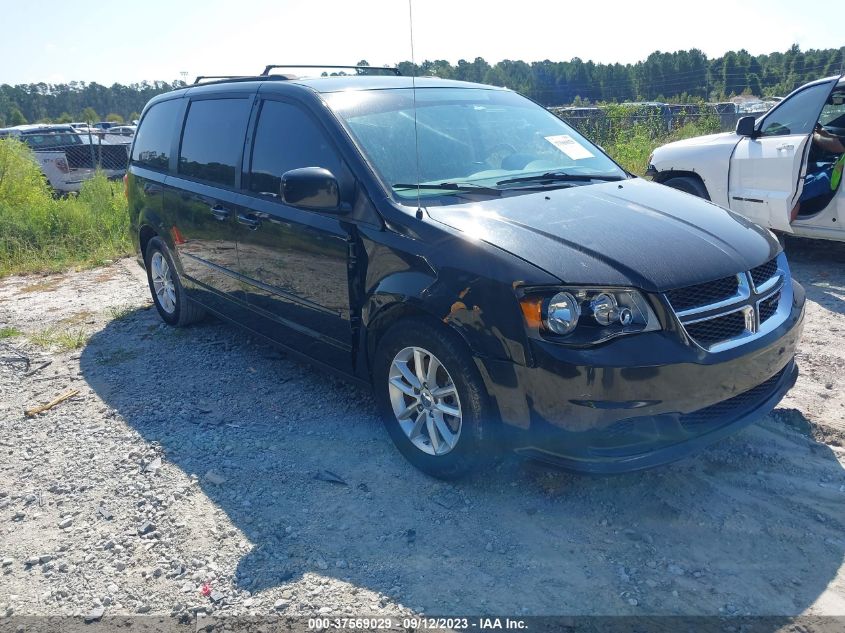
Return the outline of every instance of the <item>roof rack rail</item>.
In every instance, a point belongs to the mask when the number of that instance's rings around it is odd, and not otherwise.
[[[288,68],[298,69],[302,68],[317,69],[331,69],[354,70],[358,71],[358,74],[365,74],[366,71],[385,71],[398,76],[402,76],[399,68],[367,66],[354,66],[332,65],[267,65],[260,76],[267,76],[271,70],[275,69]]]
[[[282,81],[296,78],[292,75],[272,75],[266,76],[260,75],[256,76],[246,75],[239,75],[235,76],[199,76],[192,85],[209,85],[239,82],[272,81]]]
[[[197,76],[193,84],[197,84],[205,80],[221,80],[241,78],[241,75],[228,75],[224,76]]]

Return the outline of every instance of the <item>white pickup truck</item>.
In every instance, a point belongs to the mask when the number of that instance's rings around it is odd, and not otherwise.
[[[59,125],[23,125],[10,128],[0,129],[0,138],[11,137],[19,139],[31,148],[52,189],[58,194],[65,194],[78,191],[84,181],[90,179],[99,168],[108,178],[120,178],[125,172],[128,160],[128,151],[130,139],[123,139],[119,142],[105,140],[95,135],[77,133],[71,126]]]
[[[842,186],[826,188],[823,195],[807,199],[801,198],[806,177],[830,171],[840,156],[820,150],[811,140],[816,125],[845,140],[845,77],[835,76],[809,83],[796,90],[762,116],[740,118],[735,132],[698,137],[670,143],[655,150],[650,158],[646,175],[655,181],[710,200],[775,231],[807,237],[845,241],[845,196]],[[801,203],[799,215],[790,223],[790,214],[800,199]]]

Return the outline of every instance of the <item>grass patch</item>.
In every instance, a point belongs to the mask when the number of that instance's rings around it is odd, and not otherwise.
[[[7,326],[0,328],[0,339],[6,339],[20,336],[24,333],[17,328],[10,326]]]
[[[108,309],[108,312],[112,320],[117,321],[122,320],[129,317],[135,313],[136,308],[130,305],[123,305],[121,306],[113,306]]]
[[[15,139],[0,139],[0,277],[14,273],[51,272],[68,268],[98,265],[130,253],[129,220],[127,203],[120,184],[108,181],[101,173],[84,183],[78,195],[55,199],[30,148]]]
[[[82,348],[87,343],[89,336],[81,329],[65,329],[61,330],[54,328],[46,328],[28,336],[31,343],[37,346],[47,349],[56,349],[60,351],[68,351]]]

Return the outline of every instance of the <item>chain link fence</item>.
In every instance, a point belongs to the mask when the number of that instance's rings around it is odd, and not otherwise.
[[[750,115],[758,116],[762,113],[741,111],[734,103],[704,104],[670,104],[655,102],[641,103],[607,104],[596,106],[550,107],[550,111],[568,123],[593,142],[605,149],[616,161],[633,173],[642,175],[646,171],[648,157],[655,148],[666,143],[684,138],[734,130],[739,118]]]
[[[753,113],[739,112],[734,103],[716,104],[675,104],[647,103],[645,104],[612,104],[601,106],[581,107],[575,106],[549,108],[552,112],[569,123],[588,138],[600,144],[611,143],[633,130],[643,132],[651,138],[662,138],[688,126],[714,132],[734,130],[739,118]]]
[[[102,172],[107,178],[118,179],[124,175],[128,167],[129,153],[134,130],[122,128],[114,132],[90,126],[76,128],[65,125],[21,126],[17,128],[9,128],[0,132],[0,137],[16,138],[33,150],[36,159],[54,191],[59,194],[66,194],[78,191],[83,182],[93,177],[95,173]]]

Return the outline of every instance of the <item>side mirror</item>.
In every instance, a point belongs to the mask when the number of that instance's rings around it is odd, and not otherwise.
[[[752,137],[756,134],[755,122],[756,121],[754,116],[746,116],[738,119],[736,126],[736,135]]]
[[[341,213],[339,189],[337,180],[329,170],[318,167],[307,167],[290,170],[284,173],[281,179],[281,198],[285,203],[295,207],[317,211]]]

